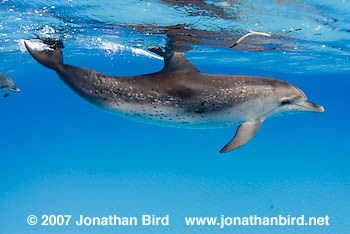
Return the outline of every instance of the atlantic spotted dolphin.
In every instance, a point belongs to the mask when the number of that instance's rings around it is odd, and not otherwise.
[[[8,97],[10,92],[18,92],[21,90],[15,86],[14,82],[11,78],[6,75],[2,73],[0,73],[0,93],[3,93],[4,95],[4,97]]]
[[[189,128],[211,128],[228,127],[239,124],[236,134],[230,142],[221,149],[222,153],[231,151],[247,143],[257,132],[264,120],[268,117],[284,113],[301,112],[323,112],[324,108],[308,101],[306,95],[298,88],[281,80],[271,78],[240,75],[222,75],[201,73],[182,53],[176,52],[166,53],[164,67],[161,71],[149,74],[133,76],[111,76],[103,74],[84,68],[68,65],[63,63],[62,49],[38,51],[25,44],[26,48],[37,61],[47,67],[53,69],[70,88],[90,103],[101,108],[136,119],[162,125]]]

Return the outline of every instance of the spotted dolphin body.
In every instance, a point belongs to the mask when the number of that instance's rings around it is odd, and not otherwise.
[[[2,73],[0,73],[0,93],[3,93],[4,95],[4,97],[8,97],[10,92],[19,92],[20,90],[20,89],[16,87],[12,79],[6,75]]]
[[[271,116],[290,112],[323,112],[324,108],[308,101],[306,95],[298,88],[281,80],[270,78],[250,76],[208,74],[202,73],[181,53],[173,53],[165,58],[165,65],[161,71],[149,74],[133,76],[109,76],[84,68],[63,64],[62,49],[41,51],[32,50],[26,42],[27,49],[36,60],[47,67],[55,70],[62,80],[78,94],[90,103],[107,110],[128,116],[132,118],[157,124],[188,128],[212,128],[227,127],[240,124],[234,137],[220,152],[227,152],[235,149],[247,143],[256,133],[265,119]]]

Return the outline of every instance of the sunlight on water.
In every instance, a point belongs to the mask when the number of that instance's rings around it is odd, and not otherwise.
[[[176,33],[180,39],[188,40],[188,35],[195,39],[194,43],[207,44],[206,39],[225,42],[216,48],[225,52],[226,60],[219,58],[212,61],[214,52],[210,52],[210,47],[196,46],[193,51],[204,51],[209,55],[205,58],[214,63],[222,61],[224,65],[239,61],[241,67],[250,66],[250,61],[255,63],[262,68],[267,64],[279,61],[283,64],[280,71],[290,68],[296,73],[304,72],[308,73],[329,72],[335,73],[348,71],[350,67],[349,55],[350,51],[350,13],[344,9],[350,9],[350,2],[345,0],[329,1],[267,0],[263,1],[173,1],[166,0],[154,1],[121,1],[115,2],[100,0],[94,2],[83,0],[59,1],[23,1],[3,0],[0,4],[0,53],[15,53],[19,51],[24,51],[21,40],[38,37],[61,38],[64,43],[76,48],[102,49],[107,56],[113,56],[116,50],[122,54],[122,48],[134,48],[135,55],[146,52],[141,51],[152,45],[164,46],[166,42],[166,34],[170,26],[183,25],[186,34]],[[266,52],[255,53],[244,62],[245,54],[232,54],[223,47],[229,47],[230,42],[248,31],[253,30],[272,33],[274,37],[270,39],[257,37],[242,43],[248,45],[261,45]],[[285,51],[281,54],[273,52],[274,50]],[[337,58],[330,65],[329,61],[333,57]],[[242,50],[256,50],[251,48],[238,48]]]

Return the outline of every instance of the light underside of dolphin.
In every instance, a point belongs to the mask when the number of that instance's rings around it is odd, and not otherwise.
[[[278,79],[249,76],[206,74],[201,72],[181,53],[168,53],[165,57],[165,65],[161,71],[150,74],[123,77],[106,75],[87,69],[63,64],[62,49],[41,51],[34,50],[25,43],[30,54],[40,63],[49,68],[54,69],[64,82],[78,94],[89,102],[99,107],[140,120],[170,126],[193,128],[214,128],[230,126],[240,124],[234,137],[220,152],[229,152],[247,143],[258,131],[262,123],[267,117],[283,113],[300,111],[323,112],[323,107],[309,102],[303,92],[294,86]]]

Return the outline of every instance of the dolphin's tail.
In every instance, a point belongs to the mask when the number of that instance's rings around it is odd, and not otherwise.
[[[63,63],[63,59],[62,50],[60,49],[51,50],[37,51],[29,47],[29,45],[25,42],[24,41],[25,46],[29,52],[38,62],[47,67],[55,70],[59,70],[62,67]]]

